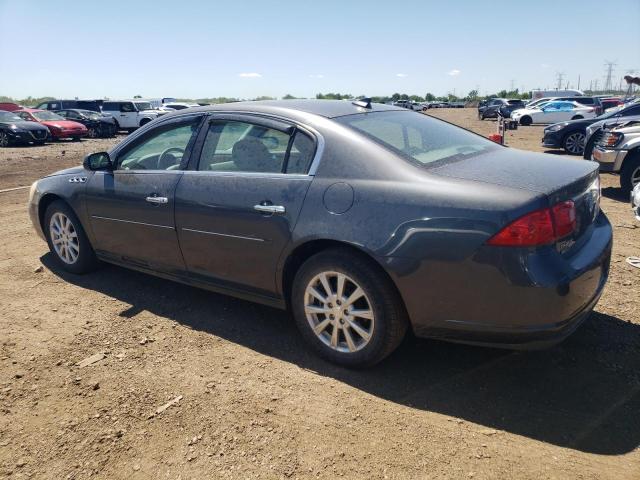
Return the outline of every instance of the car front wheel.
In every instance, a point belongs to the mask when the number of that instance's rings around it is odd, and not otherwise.
[[[340,250],[329,250],[315,255],[305,262],[296,275],[293,286],[291,300],[294,317],[304,339],[318,354],[332,362],[349,367],[366,367],[376,364],[392,352],[399,344],[406,333],[408,322],[405,310],[398,293],[389,279],[367,259],[351,252]]]
[[[74,212],[65,202],[58,200],[53,202],[47,207],[43,225],[48,245],[58,265],[67,271],[78,274],[90,272],[96,268],[98,264],[95,254],[81,224]]]
[[[520,118],[520,124],[524,126],[528,126],[532,124],[532,118],[529,116],[526,115]]]
[[[620,172],[620,183],[622,190],[626,193],[631,192],[636,185],[640,183],[640,150],[635,152],[630,152],[624,162]]]
[[[565,136],[563,143],[563,147],[566,152],[571,155],[580,155],[584,152],[585,142],[585,134],[581,132],[574,132]]]

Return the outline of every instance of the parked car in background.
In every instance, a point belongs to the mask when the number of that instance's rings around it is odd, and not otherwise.
[[[607,112],[607,110],[622,106],[624,105],[624,102],[619,98],[601,98],[602,111],[603,113]]]
[[[508,117],[513,110],[524,107],[524,101],[517,99],[494,98],[489,100],[486,104],[478,106],[478,117],[481,121],[487,118],[497,118],[500,111],[509,112],[508,114],[503,114],[503,116]]]
[[[23,107],[15,103],[9,102],[0,102],[0,110],[4,111],[8,111],[10,112],[21,109]]]
[[[197,107],[201,105],[197,104],[184,103],[176,102],[171,102],[173,103],[168,103],[164,104],[161,108],[166,109],[176,110],[180,110],[188,108]]]
[[[601,138],[594,147],[591,159],[599,163],[601,172],[619,173],[620,177],[620,185],[623,192],[630,192],[636,185],[640,184],[640,122],[630,122],[629,124],[605,130]]]
[[[640,120],[640,103],[630,103],[623,107],[596,118],[596,121],[587,126],[585,130],[585,147],[583,155],[584,159],[591,159],[594,145],[600,140],[604,127],[612,128],[633,121]]]
[[[585,148],[587,141],[588,132],[592,125],[602,125],[606,123],[614,125],[627,119],[632,119],[635,114],[640,120],[640,104],[632,107],[607,113],[598,117],[586,119],[571,120],[554,124],[545,128],[542,143],[544,147],[551,148],[562,148],[568,153],[572,155],[586,155]],[[589,153],[587,158],[590,159],[595,137],[589,146]]]
[[[0,147],[6,147],[17,144],[22,144],[33,143],[39,145],[43,145],[47,139],[49,131],[47,127],[34,122],[24,120],[13,112],[4,111],[0,111]]]
[[[14,112],[14,113],[26,121],[37,122],[47,127],[49,131],[49,136],[52,140],[71,139],[74,141],[78,141],[88,133],[86,127],[80,123],[67,120],[54,112],[36,109],[22,109]]]
[[[102,106],[102,112],[110,115],[115,119],[116,130],[127,130],[132,131],[167,113],[154,108],[149,102],[137,100],[124,100],[122,101],[105,101]]]
[[[608,277],[613,229],[599,206],[599,178],[596,164],[506,148],[438,119],[362,99],[357,101],[297,100],[234,103],[170,113],[135,133],[109,151],[88,155],[83,166],[58,172],[32,184],[28,209],[36,232],[47,241],[53,260],[63,269],[78,274],[96,269],[98,259],[280,308],[289,308],[307,344],[330,361],[353,367],[372,365],[389,355],[401,342],[409,327],[418,336],[512,348],[543,347],[562,341],[587,318],[600,297]]]
[[[533,90],[530,92],[530,96],[533,100],[546,97],[575,97],[582,96],[585,94],[579,90],[570,89],[565,90]]]
[[[596,116],[594,107],[587,107],[572,101],[553,101],[544,104],[540,107],[526,108],[516,110],[511,114],[511,118],[518,121],[522,125],[531,125],[532,123],[541,124],[547,124],[570,120],[586,118],[592,118]]]
[[[54,111],[66,109],[78,109],[89,110],[97,112],[101,112],[101,105],[103,104],[103,100],[50,100],[39,104],[34,108],[42,110],[49,110]]]
[[[103,138],[115,136],[116,132],[115,120],[110,116],[106,116],[100,113],[91,110],[73,109],[65,109],[54,112],[66,119],[83,124],[88,129],[87,137],[92,138]]]
[[[391,105],[416,111],[421,111],[423,107],[420,103],[414,101],[408,100],[399,100],[391,103],[393,104]]]

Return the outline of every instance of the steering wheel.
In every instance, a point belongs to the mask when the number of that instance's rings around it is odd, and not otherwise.
[[[178,152],[176,153],[184,154],[185,149],[178,147],[170,147],[161,152],[158,158],[157,163],[157,169],[162,170],[167,169],[168,166],[165,167],[165,161],[169,160],[168,155],[174,156],[174,162],[172,162],[170,166],[175,164],[175,156],[172,155],[173,152]]]

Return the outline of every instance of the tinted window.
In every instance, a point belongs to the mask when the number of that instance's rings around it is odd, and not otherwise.
[[[132,112],[136,111],[134,106],[132,102],[122,102],[121,104],[120,102],[120,106],[119,110],[122,112]]]
[[[596,103],[594,99],[593,98],[577,97],[576,97],[574,101],[584,105],[592,105],[595,103]]]
[[[315,143],[309,136],[299,131],[295,135],[295,136],[287,162],[286,173],[301,174],[306,174],[309,169],[315,153]]]
[[[104,102],[103,105],[103,111],[119,111],[119,103],[115,102]]]
[[[235,121],[218,121],[210,125],[197,169],[207,171],[255,172],[278,173],[282,172],[289,141],[289,135],[277,130],[258,125]]]
[[[636,105],[638,106],[629,107],[624,110],[623,115],[624,116],[640,115],[640,105]]]
[[[178,168],[184,154],[192,139],[197,131],[200,117],[181,123],[161,126],[152,130],[124,152],[117,157],[117,168],[121,170],[174,170]]]
[[[420,164],[427,164],[440,161],[456,160],[474,156],[500,148],[494,143],[475,134],[425,115],[417,115],[412,113],[396,112],[377,112],[368,114],[350,115],[337,118],[336,121],[355,129],[371,139]]]
[[[57,110],[62,108],[62,106],[60,102],[49,102],[47,105],[47,109],[50,110]]]

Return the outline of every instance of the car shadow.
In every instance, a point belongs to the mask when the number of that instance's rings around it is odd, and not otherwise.
[[[613,200],[619,201],[627,203],[630,202],[630,198],[629,194],[625,194],[621,188],[611,187],[606,187],[601,189],[601,193],[603,196]]]
[[[264,354],[338,380],[382,399],[419,410],[435,412],[478,424],[489,430],[487,434],[504,431],[567,448],[598,454],[617,455],[629,452],[640,446],[640,326],[597,312],[573,335],[559,346],[543,351],[517,352],[452,344],[431,340],[408,338],[398,350],[379,365],[367,370],[348,370],[323,361],[310,352],[304,344],[288,314],[282,311],[179,284],[119,267],[107,265],[96,273],[79,276],[61,271],[48,253],[41,258],[42,263],[64,281],[117,299],[129,305],[119,315],[131,318],[144,310],[199,331],[204,331]]]

